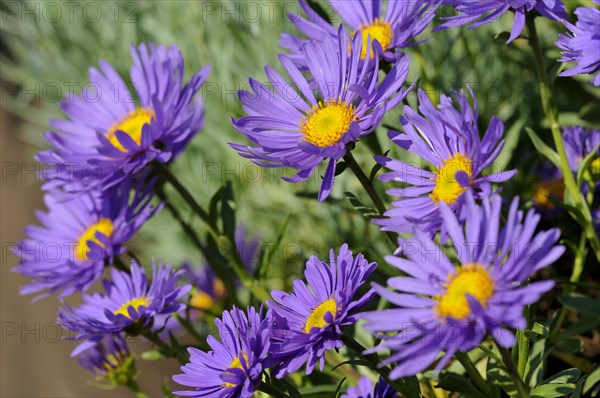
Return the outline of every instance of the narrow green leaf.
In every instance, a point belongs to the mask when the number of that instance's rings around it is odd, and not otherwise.
[[[366,218],[370,220],[376,218],[380,216],[378,212],[374,209],[363,204],[353,193],[349,192],[344,192],[344,194],[349,200],[355,210],[361,214]]]
[[[590,392],[594,386],[596,386],[600,387],[600,365],[598,365],[589,373],[585,379],[585,382],[583,386],[583,393],[586,394],[590,393]]]
[[[539,152],[551,161],[556,167],[560,168],[560,160],[559,156],[555,151],[542,141],[536,133],[531,128],[527,127],[525,129],[533,144],[537,151]]]
[[[558,299],[562,304],[582,314],[591,316],[600,317],[600,300],[591,298],[578,293],[574,293],[568,296],[560,296]]]
[[[535,321],[532,327],[530,332],[535,333],[544,337],[548,337],[549,335],[549,331],[547,327]]]

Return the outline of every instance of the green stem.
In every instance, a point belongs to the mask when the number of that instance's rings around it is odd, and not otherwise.
[[[191,335],[200,343],[204,346],[206,345],[206,340],[196,329],[189,320],[182,316],[178,314],[175,314],[175,317],[177,320],[186,330]]]
[[[270,384],[261,381],[257,388],[258,390],[270,395],[270,396],[280,398],[289,398],[289,396],[283,392],[279,390]]]
[[[352,154],[350,150],[345,153],[344,159],[367,193],[368,194],[380,215],[383,216],[386,211],[386,208],[381,198],[375,189],[372,183],[362,169]],[[394,234],[387,232],[386,234],[391,241],[393,245],[397,245],[397,238]]]
[[[465,369],[466,372],[479,389],[483,392],[485,396],[491,397],[492,395],[491,391],[487,383],[483,378],[470,358],[467,353],[457,351],[455,355],[456,359],[460,362]]]
[[[569,164],[560,127],[558,107],[553,95],[552,88],[548,80],[544,57],[535,24],[534,17],[528,15],[526,22],[529,34],[529,42],[533,51],[536,69],[540,85],[540,92],[543,109],[550,123],[553,138],[560,161],[560,168],[563,175],[566,189],[565,202],[570,198],[574,207],[577,208],[583,218],[581,225],[585,232],[586,236],[593,248],[599,261],[600,261],[600,241],[595,231],[591,214],[583,196],[577,185]]]
[[[131,380],[130,382],[125,385],[134,393],[134,394],[136,398],[149,398],[149,396],[142,391],[138,384],[135,380]]]
[[[577,283],[581,276],[584,266],[585,260],[587,253],[585,249],[586,243],[586,237],[585,233],[582,233],[577,251],[575,254],[575,258],[572,273],[569,280],[570,283],[565,286],[563,290],[563,295],[568,296],[576,290]],[[547,342],[548,345],[552,343],[555,339],[560,330],[560,329],[566,318],[569,309],[563,304],[556,319],[551,328]]]
[[[385,381],[389,385],[406,396],[410,397],[412,394],[410,390],[403,384],[402,379],[398,380],[393,380],[389,378],[390,370],[388,367],[379,367],[379,361],[376,355],[372,354],[368,355],[362,353],[367,349],[350,336],[345,334],[341,336],[343,343],[363,360],[370,364],[370,369],[378,373]]]
[[[188,361],[187,355],[183,352],[175,349],[166,343],[154,332],[149,331],[142,334],[143,336],[155,345],[159,347],[160,350],[163,354],[176,359],[183,365],[187,363]]]
[[[172,173],[169,168],[162,163],[158,162],[154,162],[154,167],[163,178],[175,189],[188,205],[207,225],[211,234],[217,239],[219,235],[217,227],[210,218],[208,214],[200,205],[193,196],[177,178]]]
[[[529,398],[529,389],[528,389],[519,375],[517,367],[515,363],[509,350],[503,347],[496,343],[508,372],[512,378],[515,384],[517,391],[517,396],[521,398]]]

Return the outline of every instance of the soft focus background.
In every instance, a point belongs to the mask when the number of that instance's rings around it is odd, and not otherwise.
[[[270,63],[282,72],[277,60],[279,34],[285,31],[296,33],[286,14],[301,11],[295,1],[203,1],[199,0],[125,1],[2,1],[0,30],[1,132],[1,237],[2,249],[1,284],[1,343],[0,396],[5,397],[80,397],[129,396],[128,391],[108,392],[94,388],[89,374],[68,356],[74,344],[61,340],[60,328],[53,323],[58,302],[54,297],[32,304],[30,297],[19,296],[18,287],[27,281],[10,271],[18,259],[9,251],[23,236],[22,227],[35,222],[34,208],[43,208],[41,186],[35,175],[34,153],[46,146],[40,134],[48,128],[49,119],[62,117],[59,104],[66,94],[80,92],[87,82],[87,70],[102,57],[126,75],[130,66],[129,45],[146,41],[177,45],[184,55],[188,76],[206,64],[212,64],[212,72],[202,91],[206,112],[206,126],[175,165],[176,174],[204,204],[228,180],[235,190],[238,219],[251,235],[260,236],[264,243],[275,242],[287,216],[289,221],[282,245],[272,263],[273,286],[285,284],[302,272],[303,260],[311,254],[325,256],[329,248],[347,241],[355,251],[362,251],[378,262],[384,237],[355,212],[343,191],[360,191],[352,174],[339,175],[332,196],[324,205],[313,200],[321,180],[318,172],[310,182],[295,185],[282,182],[281,175],[293,175],[291,170],[265,170],[238,156],[226,143],[244,141],[230,125],[230,117],[243,115],[235,91],[246,88],[249,75],[265,83],[263,66]],[[435,34],[429,42],[406,51],[411,57],[410,81],[419,76],[419,85],[436,101],[441,93],[470,84],[478,97],[482,132],[493,114],[501,118],[506,126],[506,146],[496,165],[501,168],[519,167],[519,176],[504,189],[507,198],[517,193],[529,201],[536,187],[538,159],[528,154],[533,149],[522,128],[532,126],[543,138],[550,136],[535,122],[543,119],[532,61],[525,39],[506,47],[506,30],[512,20],[501,20],[473,31],[455,29]],[[145,261],[155,256],[176,264],[186,260],[198,264],[203,261],[189,245],[176,223],[164,211],[147,224],[133,243]],[[557,79],[562,121],[568,125],[580,124],[592,127],[598,122],[598,109],[587,104],[598,100],[588,83],[574,84],[571,79]],[[177,370],[174,361],[160,364],[140,360],[142,389],[160,396],[160,387]],[[373,168],[372,151],[382,153],[390,148],[395,156],[407,158],[386,141],[387,128],[382,127],[354,152],[367,170]],[[562,25],[539,20],[541,36],[550,60],[561,57],[554,45]],[[399,108],[386,116],[386,125],[398,126]],[[565,1],[569,12],[588,1]],[[411,94],[408,101],[414,104],[415,94]]]

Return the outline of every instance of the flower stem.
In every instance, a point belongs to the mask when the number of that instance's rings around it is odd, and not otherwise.
[[[456,359],[460,362],[465,369],[466,372],[479,389],[483,392],[485,396],[491,397],[492,395],[491,391],[487,383],[483,378],[468,355],[469,354],[457,351],[455,355]]]
[[[259,385],[257,387],[258,390],[270,395],[270,396],[278,398],[289,398],[289,396],[283,392],[279,390],[270,384],[261,381]]]
[[[386,211],[386,208],[381,198],[375,189],[372,183],[362,169],[352,154],[349,149],[344,156],[344,159],[367,193],[368,194],[380,215],[383,216]],[[387,235],[392,242],[392,244],[397,245],[396,235],[387,231]]]
[[[394,388],[405,396],[410,397],[414,395],[408,387],[404,385],[403,379],[397,380],[392,380],[389,375],[391,370],[386,366],[380,367],[378,358],[375,354],[366,355],[363,353],[367,349],[350,336],[345,334],[341,336],[343,343],[363,360],[370,364],[370,368],[381,376],[387,384]]]
[[[584,222],[579,221],[585,232],[586,236],[594,250],[597,258],[600,262],[600,241],[595,231],[591,214],[581,191],[579,190],[569,164],[560,127],[558,107],[553,95],[552,88],[548,80],[544,57],[535,24],[534,17],[528,15],[526,22],[529,35],[529,42],[532,48],[538,77],[540,84],[540,92],[543,109],[550,123],[553,138],[560,161],[560,168],[563,175],[566,189],[565,202],[570,198],[574,207],[578,210]]]
[[[159,347],[160,350],[163,354],[176,359],[183,365],[188,362],[187,356],[183,352],[176,349],[172,347],[163,341],[156,333],[151,331],[144,332],[142,335],[151,342],[155,345]]]
[[[131,380],[130,382],[125,385],[134,393],[134,394],[136,398],[149,398],[149,396],[142,391],[138,384],[135,380]]]
[[[517,396],[520,398],[529,398],[529,390],[524,383],[520,376],[516,365],[509,350],[503,347],[496,343],[508,372],[512,378],[515,384],[517,391]]]

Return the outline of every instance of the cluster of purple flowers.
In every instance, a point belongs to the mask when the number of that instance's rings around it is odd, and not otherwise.
[[[385,258],[401,275],[388,278],[387,287],[368,281],[377,266],[343,244],[337,254],[331,249],[329,263],[312,256],[306,263],[305,280],[293,281],[293,292],[273,291],[260,310],[232,308],[214,321],[220,337],[208,336],[209,351],[189,347],[190,360],[172,380],[194,390],[178,391],[177,395],[203,397],[251,397],[262,383],[264,370],[281,379],[305,366],[305,374],[324,368],[326,352],[345,347],[345,330],[364,318],[366,328],[381,342],[364,353],[390,352],[380,366],[392,365],[390,379],[412,376],[432,366],[441,371],[457,352],[469,352],[490,335],[502,348],[515,345],[513,330],[527,327],[522,310],[554,286],[553,280],[528,281],[537,271],[555,262],[564,252],[558,228],[535,233],[541,217],[532,210],[525,214],[519,210],[519,197],[511,201],[506,217],[501,216],[503,202],[495,185],[511,179],[517,171],[490,170],[503,148],[504,124],[495,116],[481,135],[477,101],[471,88],[433,101],[420,89],[416,94],[418,106],[402,106],[401,131],[389,131],[388,138],[401,149],[421,159],[421,164],[410,164],[390,156],[375,156],[374,160],[387,171],[378,179],[393,184],[386,193],[397,198],[391,208],[374,221],[384,231],[401,233],[395,253]],[[598,33],[600,14],[596,8],[578,8],[578,23],[572,26],[560,0],[435,0],[415,2],[389,1],[385,11],[381,0],[331,1],[344,23],[334,26],[313,10],[305,0],[299,2],[308,19],[290,14],[291,21],[306,38],[284,33],[279,43],[291,53],[278,56],[288,80],[269,65],[264,69],[271,88],[250,78],[251,92],[239,91],[239,98],[247,115],[233,120],[233,127],[249,140],[250,144],[230,144],[239,154],[265,167],[290,167],[298,172],[287,181],[304,182],[326,162],[318,199],[324,202],[331,194],[338,161],[349,157],[361,139],[375,132],[387,111],[399,107],[417,83],[407,84],[409,57],[400,50],[421,43],[415,39],[429,27],[440,4],[453,5],[457,14],[446,18],[436,30],[468,24],[476,28],[512,10],[515,22],[508,42],[517,39],[534,13],[563,23],[573,33],[561,36],[557,45],[564,50],[561,61],[579,64],[562,75],[595,74],[593,85],[599,85]],[[151,204],[158,181],[153,171],[156,163],[169,163],[179,156],[203,124],[203,106],[194,97],[208,75],[208,66],[183,83],[183,57],[177,48],[151,45],[132,47],[131,89],[106,61],[90,69],[90,81],[100,100],[92,103],[83,96],[68,99],[62,106],[69,119],[53,121],[46,138],[52,147],[38,155],[38,160],[54,166],[45,186],[48,213],[37,213],[42,226],[29,226],[17,252],[22,259],[16,270],[32,280],[21,291],[45,297],[56,292],[60,298],[87,291],[100,277],[105,267],[119,261],[128,241],[162,206]],[[129,352],[123,336],[165,329],[170,316],[188,309],[213,310],[226,293],[220,280],[206,267],[199,271],[187,265],[178,270],[159,261],[153,264],[151,280],[135,260],[126,271],[112,268],[103,293],[83,294],[83,303],[75,308],[66,305],[58,311],[59,322],[82,342],[74,352],[83,366],[100,376],[129,371]],[[593,151],[590,174],[600,175],[598,160],[600,132],[578,128],[565,129],[564,138],[572,172],[577,173]],[[374,386],[367,377],[348,390],[345,397],[393,397],[397,392],[382,379]],[[257,247],[247,252],[245,231],[239,230],[234,240],[248,273],[252,273]],[[359,312],[378,294],[391,308]],[[584,192],[600,192],[600,182],[583,184]],[[105,95],[120,87],[117,97]]]

